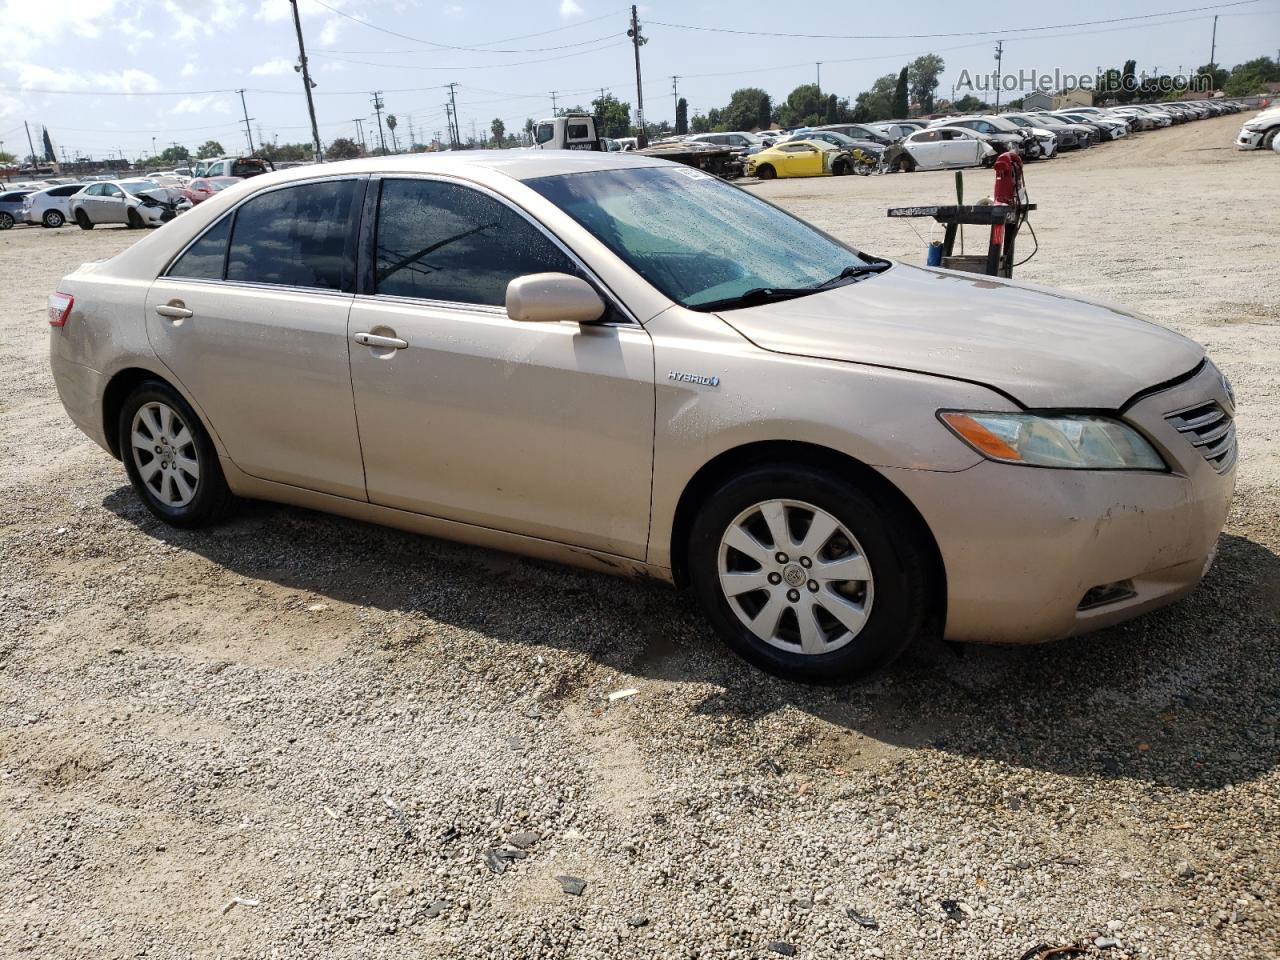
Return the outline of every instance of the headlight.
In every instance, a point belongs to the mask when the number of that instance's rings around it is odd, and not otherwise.
[[[1166,464],[1148,441],[1126,424],[1108,417],[1072,414],[1033,414],[941,411],[939,417],[959,438],[990,460],[1032,466],[1077,469],[1165,470]]]

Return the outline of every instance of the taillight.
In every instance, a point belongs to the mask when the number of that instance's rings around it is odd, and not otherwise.
[[[60,293],[54,293],[48,297],[48,323],[54,327],[61,327],[65,325],[72,309],[74,304],[74,297],[68,294]]]

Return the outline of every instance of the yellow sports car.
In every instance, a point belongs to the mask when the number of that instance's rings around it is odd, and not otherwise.
[[[766,180],[778,177],[796,177],[842,175],[852,172],[853,165],[849,153],[833,144],[818,140],[796,140],[781,143],[745,158],[744,174]]]

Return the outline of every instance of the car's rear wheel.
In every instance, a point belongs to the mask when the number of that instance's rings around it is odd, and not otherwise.
[[[92,230],[95,226],[83,208],[75,210],[74,215],[78,226],[84,230]]]
[[[757,177],[762,180],[770,180],[776,178],[776,170],[771,164],[762,164],[757,168],[756,173]]]
[[[707,499],[694,523],[689,545],[688,565],[690,583],[719,634],[737,654],[774,674],[810,683],[846,683],[888,664],[922,631],[931,601],[925,554],[913,525],[898,509],[868,495],[849,481],[810,467],[758,468],[726,482]]]
[[[42,216],[42,222],[45,227],[52,228],[59,228],[63,226],[65,222],[65,217],[59,210],[49,210]]]
[[[214,446],[195,413],[178,392],[162,381],[148,380],[136,387],[122,406],[117,424],[121,456],[132,485],[151,513],[168,524],[183,528],[200,527],[216,521],[225,513],[231,499]]]
[[[13,228],[15,224],[15,219],[10,213],[0,211],[0,230],[8,230]]]
[[[140,229],[144,227],[144,220],[135,208],[130,207],[127,212],[127,224],[130,229]]]

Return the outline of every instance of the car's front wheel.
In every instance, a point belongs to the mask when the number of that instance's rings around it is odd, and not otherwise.
[[[771,164],[762,164],[757,168],[756,175],[760,180],[770,180],[776,178],[776,170]]]
[[[58,210],[50,210],[45,212],[42,218],[42,222],[45,227],[52,228],[59,228],[63,226],[65,222],[65,216]]]
[[[127,212],[127,224],[130,229],[142,229],[145,225],[142,217],[138,211],[134,208],[130,207]]]
[[[0,211],[0,230],[8,230],[13,228],[15,224],[15,220],[13,216],[7,212]]]
[[[830,684],[849,682],[891,662],[922,630],[931,606],[927,561],[915,528],[896,506],[871,497],[849,481],[814,468],[798,467],[762,467],[727,481],[706,500],[693,525],[687,558],[690,583],[719,634],[740,656],[773,673],[804,682]]]
[[[136,387],[122,406],[118,421],[121,455],[133,487],[153,514],[170,525],[183,528],[200,527],[216,521],[223,515],[231,499],[213,443],[192,409],[177,391],[163,381],[149,380]]]
[[[94,224],[86,212],[83,208],[75,209],[74,215],[78,226],[83,230],[93,230]]]

